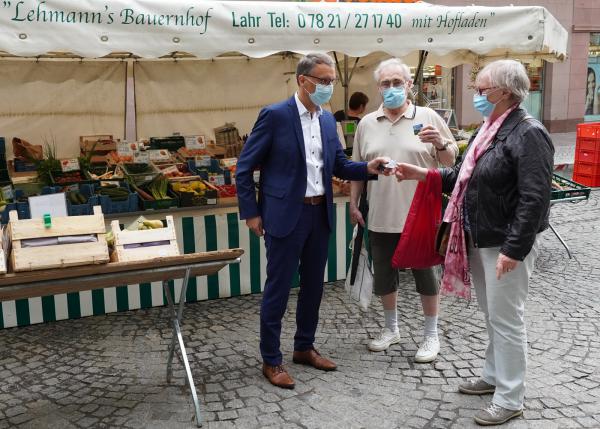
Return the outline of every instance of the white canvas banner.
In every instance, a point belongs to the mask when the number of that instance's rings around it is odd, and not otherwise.
[[[568,33],[545,8],[534,6],[483,7],[479,6],[450,7],[426,4],[371,3],[214,1],[196,2],[185,0],[113,0],[109,2],[90,0],[1,0],[0,5],[0,50],[19,56],[32,56],[53,52],[69,52],[85,57],[101,57],[114,52],[129,52],[144,58],[155,58],[185,51],[200,58],[211,58],[227,52],[237,52],[253,57],[264,57],[278,52],[289,51],[303,54],[312,51],[336,51],[357,57],[377,52],[403,57],[420,50],[428,50],[439,64],[452,65],[472,61],[475,56],[497,56],[507,54],[544,56],[548,60],[565,57]]]

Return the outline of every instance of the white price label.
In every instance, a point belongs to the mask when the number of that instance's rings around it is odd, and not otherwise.
[[[80,170],[79,160],[77,158],[74,158],[70,159],[64,159],[60,161],[61,165],[61,170],[64,172],[75,171]]]
[[[168,150],[164,149],[161,149],[157,150],[147,150],[148,155],[150,160],[153,161],[166,161],[171,159],[171,157]]]
[[[202,155],[204,156],[197,156],[195,157],[195,161],[196,167],[210,167],[211,165],[211,157],[206,155]]]
[[[135,152],[139,150],[139,145],[135,142],[119,141],[117,144],[117,154],[121,156],[130,156]]]
[[[147,151],[138,151],[133,153],[133,157],[134,163],[141,163],[148,164],[150,160],[150,159],[149,155]]]
[[[173,173],[177,173],[179,172],[178,168],[174,165],[173,165],[171,166],[170,166],[161,170],[161,172],[164,176],[165,175]]]
[[[197,135],[195,136],[186,136],[184,137],[185,145],[186,148],[191,150],[198,149],[206,149],[205,136],[201,135]]]
[[[228,168],[232,167],[236,165],[237,165],[238,158],[223,158],[225,159],[221,159],[220,162],[221,166]]]

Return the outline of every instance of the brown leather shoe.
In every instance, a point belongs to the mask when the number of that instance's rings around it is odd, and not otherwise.
[[[293,389],[295,385],[294,381],[282,365],[272,366],[263,363],[263,375],[268,379],[270,383],[278,387],[289,389]]]
[[[321,356],[318,351],[314,349],[312,349],[305,351],[293,351],[293,362],[299,364],[308,365],[320,370],[327,371],[331,371],[336,370],[337,366],[335,363],[328,359]]]

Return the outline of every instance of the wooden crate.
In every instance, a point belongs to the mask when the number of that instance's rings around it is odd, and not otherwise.
[[[132,261],[140,261],[171,256],[176,256],[180,254],[176,238],[173,216],[168,215],[166,219],[167,226],[162,228],[135,231],[121,230],[118,220],[112,220],[111,227],[115,242],[115,249],[112,255],[113,261],[123,262]],[[163,242],[165,244],[159,244],[146,247],[141,246],[147,243],[158,243]],[[141,247],[130,247],[133,246],[139,245]]]
[[[11,262],[14,272],[66,267],[93,264],[100,264],[109,262],[109,257],[105,234],[106,230],[103,215],[99,206],[95,206],[93,215],[70,217],[53,217],[51,228],[45,228],[43,219],[31,219],[19,220],[17,212],[12,210],[9,214],[9,235],[12,241]],[[22,240],[41,238],[55,238],[76,235],[96,235],[97,241],[93,242],[70,244],[60,244],[37,247],[22,247]]]

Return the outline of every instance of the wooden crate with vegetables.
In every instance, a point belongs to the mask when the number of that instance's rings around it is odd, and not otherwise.
[[[76,221],[70,217],[53,217],[49,219],[49,223],[43,219],[33,219],[19,220],[16,211],[10,211],[9,234],[12,244],[11,260],[14,271],[27,271],[83,265],[108,263],[109,259],[107,243],[105,237],[106,232],[103,214],[99,206],[94,206],[93,215],[85,216],[79,216]]]
[[[177,243],[173,217],[166,215],[165,226],[161,220],[148,220],[144,219],[135,222],[132,228],[125,229],[121,230],[118,219],[111,222],[111,236],[109,240],[114,243],[114,250],[111,255],[111,259],[115,261],[121,262],[145,260],[163,257],[181,255]]]

